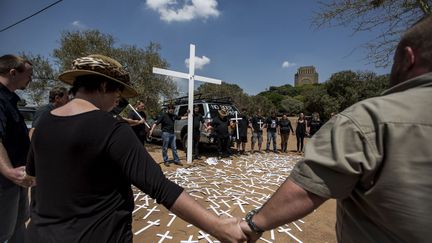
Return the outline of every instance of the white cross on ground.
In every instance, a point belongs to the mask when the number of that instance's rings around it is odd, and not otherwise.
[[[193,239],[193,235],[190,235],[188,239],[189,240],[182,240],[181,243],[197,243],[199,242],[195,240],[191,240]]]
[[[204,239],[208,241],[209,243],[213,243],[213,241],[211,240],[209,236],[210,236],[210,235],[202,231],[199,231],[200,236],[198,236],[198,239]]]
[[[230,120],[235,121],[236,127],[237,139],[239,139],[239,135],[238,122],[238,121],[243,119],[240,117],[239,119],[238,114],[238,113],[239,112],[235,111],[235,118],[231,118]]]
[[[303,242],[301,241],[288,231],[292,230],[289,228],[283,229],[285,228],[279,227],[278,232],[282,233],[286,233],[287,234],[292,238],[298,242],[301,243]]]
[[[147,209],[147,211],[150,211],[142,218],[145,219],[153,212],[156,211],[160,211],[160,210],[155,208],[158,206],[155,206],[151,209]]]
[[[146,208],[147,206],[145,203],[141,205],[134,204],[136,205],[134,206],[138,206],[137,207],[132,213],[133,214],[142,208]]]
[[[134,235],[137,235],[141,233],[146,230],[152,226],[158,226],[160,225],[160,221],[159,219],[155,221],[147,221],[148,225],[146,226],[134,233]]]
[[[191,44],[190,45],[189,71],[189,73],[184,73],[163,69],[153,67],[153,73],[168,76],[180,78],[187,79],[189,80],[188,87],[188,109],[189,111],[188,116],[187,151],[187,162],[192,164],[192,137],[193,109],[194,87],[194,80],[205,82],[217,84],[221,84],[221,80],[204,77],[195,75],[195,45]]]
[[[167,227],[171,227],[170,226],[177,216],[175,214],[171,213],[169,213],[170,217],[171,215],[172,217],[168,224],[167,223]]]
[[[165,234],[161,235],[163,234],[155,234],[160,237],[162,238],[157,242],[159,243],[163,242],[165,239],[173,239],[173,237],[169,235],[169,232],[171,231],[166,231]]]

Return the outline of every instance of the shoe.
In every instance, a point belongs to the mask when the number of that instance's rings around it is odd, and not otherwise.
[[[178,165],[182,165],[183,164],[179,161],[174,161],[174,164]]]
[[[169,167],[170,166],[168,161],[165,161],[164,164],[165,166]]]

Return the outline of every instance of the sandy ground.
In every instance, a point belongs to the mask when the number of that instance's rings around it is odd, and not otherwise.
[[[205,163],[208,158],[213,158],[216,154],[216,148],[201,147],[204,156],[199,160],[194,160],[192,164],[186,164],[186,154],[179,148],[178,153],[183,164],[182,166],[174,165],[167,167],[162,164],[161,147],[160,143],[145,144],[147,149],[153,157],[160,165],[166,175],[172,180],[183,186],[198,202],[209,210],[224,216],[244,217],[245,213],[265,202],[266,198],[273,193],[289,174],[295,162],[301,159],[302,155],[295,153],[296,147],[296,140],[295,135],[290,135],[288,146],[289,152],[285,154],[261,153],[233,156],[229,159],[219,161],[215,166]],[[133,214],[133,224],[134,242],[214,242],[215,238],[207,236],[197,228],[174,216],[162,206],[158,204],[135,188],[135,210]],[[336,242],[335,231],[335,210],[336,204],[334,200],[329,200],[316,210],[304,218],[264,234],[262,239],[257,242]],[[249,140],[246,151],[250,151],[250,142]],[[278,149],[280,149],[280,140],[278,136]],[[164,235],[172,238],[163,238]],[[169,155],[171,159],[171,149]],[[265,140],[263,145],[265,149]]]

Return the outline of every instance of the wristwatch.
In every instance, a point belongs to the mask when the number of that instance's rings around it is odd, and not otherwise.
[[[259,212],[260,209],[254,209],[247,213],[245,217],[245,221],[246,221],[251,230],[257,234],[261,234],[265,231],[261,229],[253,222],[253,220],[252,219],[255,214]]]

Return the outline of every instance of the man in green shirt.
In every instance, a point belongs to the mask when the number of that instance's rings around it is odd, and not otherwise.
[[[432,135],[432,40],[432,15],[418,22],[404,34],[396,50],[390,80],[390,88],[381,96],[359,102],[336,115],[319,130],[306,146],[305,158],[297,164],[289,177],[263,207],[258,211],[253,211],[246,216],[246,222],[241,223],[244,230],[252,241],[256,240],[262,231],[271,229],[305,216],[331,197],[337,199],[337,217],[336,234],[339,242],[429,242],[432,237]]]

